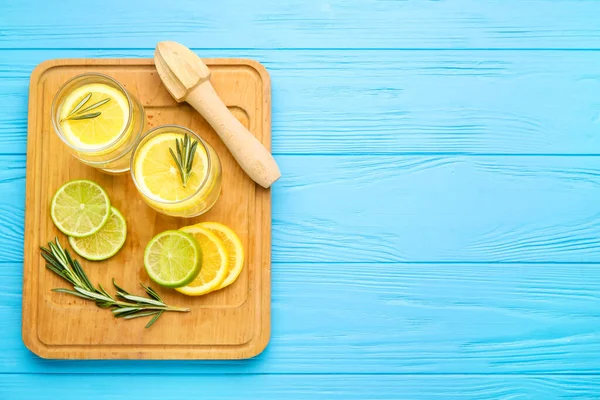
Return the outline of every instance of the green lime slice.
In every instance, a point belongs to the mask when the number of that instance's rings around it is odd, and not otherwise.
[[[65,184],[57,191],[52,200],[51,207],[51,217],[58,229],[69,236],[78,237],[84,237],[89,236],[99,231],[109,219],[110,213],[110,201],[108,196],[104,189],[94,182],[87,180],[73,180]]]
[[[86,237],[81,238],[69,237],[69,242],[74,251],[79,255],[86,259],[95,261],[108,259],[117,253],[125,243],[127,232],[127,227],[126,222],[123,216],[115,207],[111,207],[111,213],[109,218],[105,225],[96,233]]]
[[[145,268],[151,279],[160,285],[171,288],[175,288],[185,286],[194,280],[200,271],[201,262],[202,256],[200,247],[192,235],[178,230],[169,230],[156,235],[148,244],[145,250],[144,257]]]

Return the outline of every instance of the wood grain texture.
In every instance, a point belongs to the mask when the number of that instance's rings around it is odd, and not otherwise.
[[[192,47],[213,48],[482,48],[600,48],[600,27],[596,18],[600,13],[600,3],[587,0],[503,0],[392,1],[360,0],[318,0],[264,1],[224,0],[205,8],[190,0],[174,0],[169,2],[105,0],[101,10],[90,13],[75,0],[68,0],[55,4],[44,2],[10,4],[0,16],[0,48],[7,48],[98,48],[153,48],[158,41],[170,39]]]
[[[107,359],[234,359],[254,357],[268,344],[270,328],[270,276],[271,212],[270,191],[258,187],[244,173],[210,126],[188,106],[177,104],[161,83],[152,59],[134,60],[99,60],[64,59],[44,62],[32,73],[29,97],[29,107],[23,289],[23,341],[31,351],[44,358]],[[190,308],[191,313],[164,316],[165,322],[153,326],[151,330],[144,330],[146,321],[115,319],[112,314],[80,299],[51,292],[52,288],[64,286],[64,282],[46,269],[38,247],[58,236],[65,240],[51,221],[48,208],[55,191],[66,182],[75,179],[91,179],[106,189],[113,204],[122,212],[128,222],[127,242],[117,255],[101,263],[81,261],[91,280],[110,289],[112,278],[131,291],[141,282],[147,285],[152,283],[142,267],[145,245],[158,233],[203,221],[217,221],[230,227],[240,236],[245,252],[245,266],[235,283],[222,290],[200,297],[185,297],[172,290],[154,286],[167,304]],[[107,175],[80,162],[71,155],[51,127],[50,106],[54,95],[63,84],[74,76],[92,71],[111,75],[144,105],[148,127],[176,123],[187,126],[213,146],[220,159],[223,170],[221,195],[216,205],[200,217],[187,219],[167,217],[151,209],[139,195],[129,173],[118,176]],[[268,75],[257,63],[238,59],[207,59],[206,63],[212,71],[212,81],[223,100],[265,147],[270,148],[270,87]]]
[[[587,376],[513,376],[493,377],[477,375],[473,376],[456,375],[452,376],[429,375],[423,376],[411,376],[395,375],[379,376],[361,375],[357,376],[337,375],[317,376],[313,375],[291,376],[253,375],[205,377],[189,376],[88,376],[66,375],[56,376],[40,375],[0,376],[0,394],[11,400],[28,400],[39,396],[72,400],[97,396],[107,400],[124,400],[138,397],[150,400],[162,400],[176,394],[181,398],[193,398],[201,390],[203,399],[211,400],[230,399],[266,399],[312,400],[318,398],[349,400],[378,400],[401,399],[421,400],[442,399],[485,400],[489,399],[502,400],[540,399],[547,400],[578,399],[597,399],[597,394],[600,390],[600,378]],[[75,385],[80,389],[76,392],[66,389]]]
[[[597,232],[600,221],[597,204],[600,187],[600,168],[598,157],[442,156],[335,156],[276,156],[284,175],[273,189],[273,260],[279,262],[526,262],[532,263],[557,262],[600,262]],[[10,165],[24,165],[23,156],[0,156],[0,187],[18,195],[2,199],[0,206],[7,210],[1,215],[7,229],[0,230],[0,246],[8,249],[0,255],[0,261],[22,262],[21,246],[23,213],[23,169],[9,169]]]
[[[600,74],[597,67],[600,62],[600,52],[592,51],[553,52],[549,51],[370,51],[262,51],[204,50],[197,53],[209,57],[250,57],[264,64],[273,78],[273,153],[278,154],[416,154],[600,154],[600,141],[597,134],[600,130]],[[152,57],[150,50],[97,50],[3,51],[0,65],[0,153],[24,153],[26,122],[24,113],[29,76],[35,65],[46,59],[60,57]]]
[[[389,373],[469,373],[504,374],[543,373],[600,374],[597,355],[600,351],[600,317],[596,311],[600,299],[600,269],[598,265],[558,264],[384,264],[380,263],[360,264],[288,264],[273,263],[272,335],[269,347],[257,359],[228,362],[204,362],[86,361],[41,360],[23,347],[19,331],[20,307],[21,264],[3,262],[0,266],[0,317],[7,328],[0,330],[0,340],[3,350],[0,354],[0,373],[84,373],[91,374],[120,373],[195,374],[244,374]]]

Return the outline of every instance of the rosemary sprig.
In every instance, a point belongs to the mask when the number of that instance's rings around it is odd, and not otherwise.
[[[99,107],[105,104],[111,100],[109,97],[98,102],[93,104],[78,112],[79,113],[84,113]]]
[[[192,173],[192,167],[196,149],[198,144],[198,140],[191,141],[189,135],[185,134],[183,139],[175,139],[176,145],[176,154],[171,147],[169,150],[178,168],[183,186],[186,187],[187,182]]]
[[[101,115],[101,112],[94,112],[96,113],[91,113],[87,114],[72,116],[74,117],[67,118],[64,120],[76,120],[91,119]]]
[[[91,99],[92,93],[90,92],[73,108],[65,118],[61,119],[61,122],[67,120],[77,120],[90,119],[98,117],[102,113],[100,112],[86,113],[101,106],[105,104],[111,100],[109,97],[93,104],[83,109],[80,109]]]
[[[122,288],[113,279],[112,283],[116,290],[116,296],[112,296],[99,284],[97,288],[92,284],[78,261],[73,259],[68,251],[64,249],[56,237],[55,242],[49,242],[47,247],[41,247],[41,255],[47,262],[46,267],[65,280],[73,285],[74,290],[62,288],[52,289],[53,292],[69,294],[94,302],[98,307],[110,309],[115,317],[119,318],[130,319],[149,316],[153,316],[146,326],[147,329],[154,324],[165,311],[180,312],[188,312],[190,309],[169,306],[165,304],[157,292],[148,286],[140,284],[150,298],[133,295]]]
[[[68,117],[76,113],[77,112],[88,102],[92,95],[92,93],[90,92],[75,106],[67,116]]]

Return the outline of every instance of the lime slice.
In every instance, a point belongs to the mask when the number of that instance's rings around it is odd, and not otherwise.
[[[184,232],[175,230],[169,230],[161,233],[155,236],[148,244],[145,250],[144,257],[144,262],[146,270],[151,279],[162,286],[173,288],[181,287],[186,285],[194,280],[200,271],[202,255],[201,249],[193,236]]]
[[[111,207],[111,213],[107,222],[99,231],[92,235],[82,238],[69,237],[69,242],[74,251],[79,255],[86,259],[95,261],[108,259],[117,253],[125,243],[127,232],[127,227],[126,222],[123,216],[115,207]]]
[[[94,182],[87,180],[74,180],[68,182],[58,189],[51,202],[51,217],[57,228],[68,236],[79,237],[84,237],[89,236],[99,231],[109,219],[110,213],[110,201],[108,196],[104,189]]]

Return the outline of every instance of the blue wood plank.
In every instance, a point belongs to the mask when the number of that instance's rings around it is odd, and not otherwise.
[[[600,262],[598,229],[600,224],[597,200],[600,196],[600,165],[598,157],[444,156],[289,156],[276,156],[284,176],[273,186],[273,261],[278,262],[480,262],[484,263],[503,262]],[[0,262],[22,262],[22,246],[24,203],[24,156],[0,156],[0,192],[7,193],[0,201],[0,247],[7,249],[0,254]]]
[[[596,309],[600,298],[600,269],[598,265],[556,264],[529,265],[525,264],[496,265],[484,264],[274,264],[272,268],[272,335],[268,349],[255,359],[229,362],[67,361],[39,359],[26,349],[21,340],[21,263],[0,263],[0,320],[4,321],[0,335],[0,373],[85,373],[238,374],[393,373],[484,373],[488,374],[525,373],[600,373],[600,318]]]
[[[0,375],[0,397],[7,400],[27,400],[41,398],[76,400],[84,398],[101,398],[107,400],[143,399],[160,400],[174,398],[195,398],[199,396],[207,400],[235,399],[296,400],[321,398],[350,400],[355,399],[387,400],[400,399],[426,400],[443,398],[468,400],[483,399],[509,400],[520,399],[540,400],[577,399],[595,399],[600,389],[600,378],[585,376],[519,376],[497,377],[473,376],[376,376],[364,375],[356,376],[334,375],[319,376],[309,375],[290,376],[254,375],[205,377],[140,375],[85,376],[67,375],[56,376],[40,375],[28,375],[14,376]]]
[[[273,151],[277,154],[363,154],[376,153],[399,154],[433,154],[600,154],[600,101],[597,96],[600,91],[600,52],[550,52],[404,51],[340,51],[334,52],[312,51],[202,51],[205,56],[237,56],[254,58],[264,63],[273,78]],[[150,57],[151,50],[127,51],[3,51],[0,61],[0,153],[25,153],[28,79],[32,69],[41,61],[57,57]]]
[[[600,166],[598,157],[467,157],[342,156],[334,157],[307,156],[303,157],[279,157],[284,175],[274,191],[274,227],[273,256],[275,261],[350,262],[362,261],[381,262],[409,261],[414,262],[596,262],[600,261],[598,230],[600,223],[597,201],[600,195]]]
[[[14,2],[4,7],[0,16],[0,48],[80,47],[89,48],[107,47],[118,48],[153,47],[157,41],[169,39],[184,42],[190,46],[208,48],[459,48],[600,48],[600,28],[596,17],[600,14],[600,5],[597,1],[506,0],[502,1],[486,0],[410,1],[319,0],[260,1],[224,0],[207,5],[183,0],[161,1],[132,1],[106,0],[92,13],[76,0],[57,1]]]
[[[359,261],[390,262],[399,261],[422,262],[484,261],[489,262],[523,261],[532,262],[596,262],[600,260],[598,230],[600,222],[597,204],[600,176],[598,157],[412,157],[390,156],[368,157],[341,157],[280,157],[285,175],[274,191],[274,259],[280,262],[295,261],[346,262]]]

